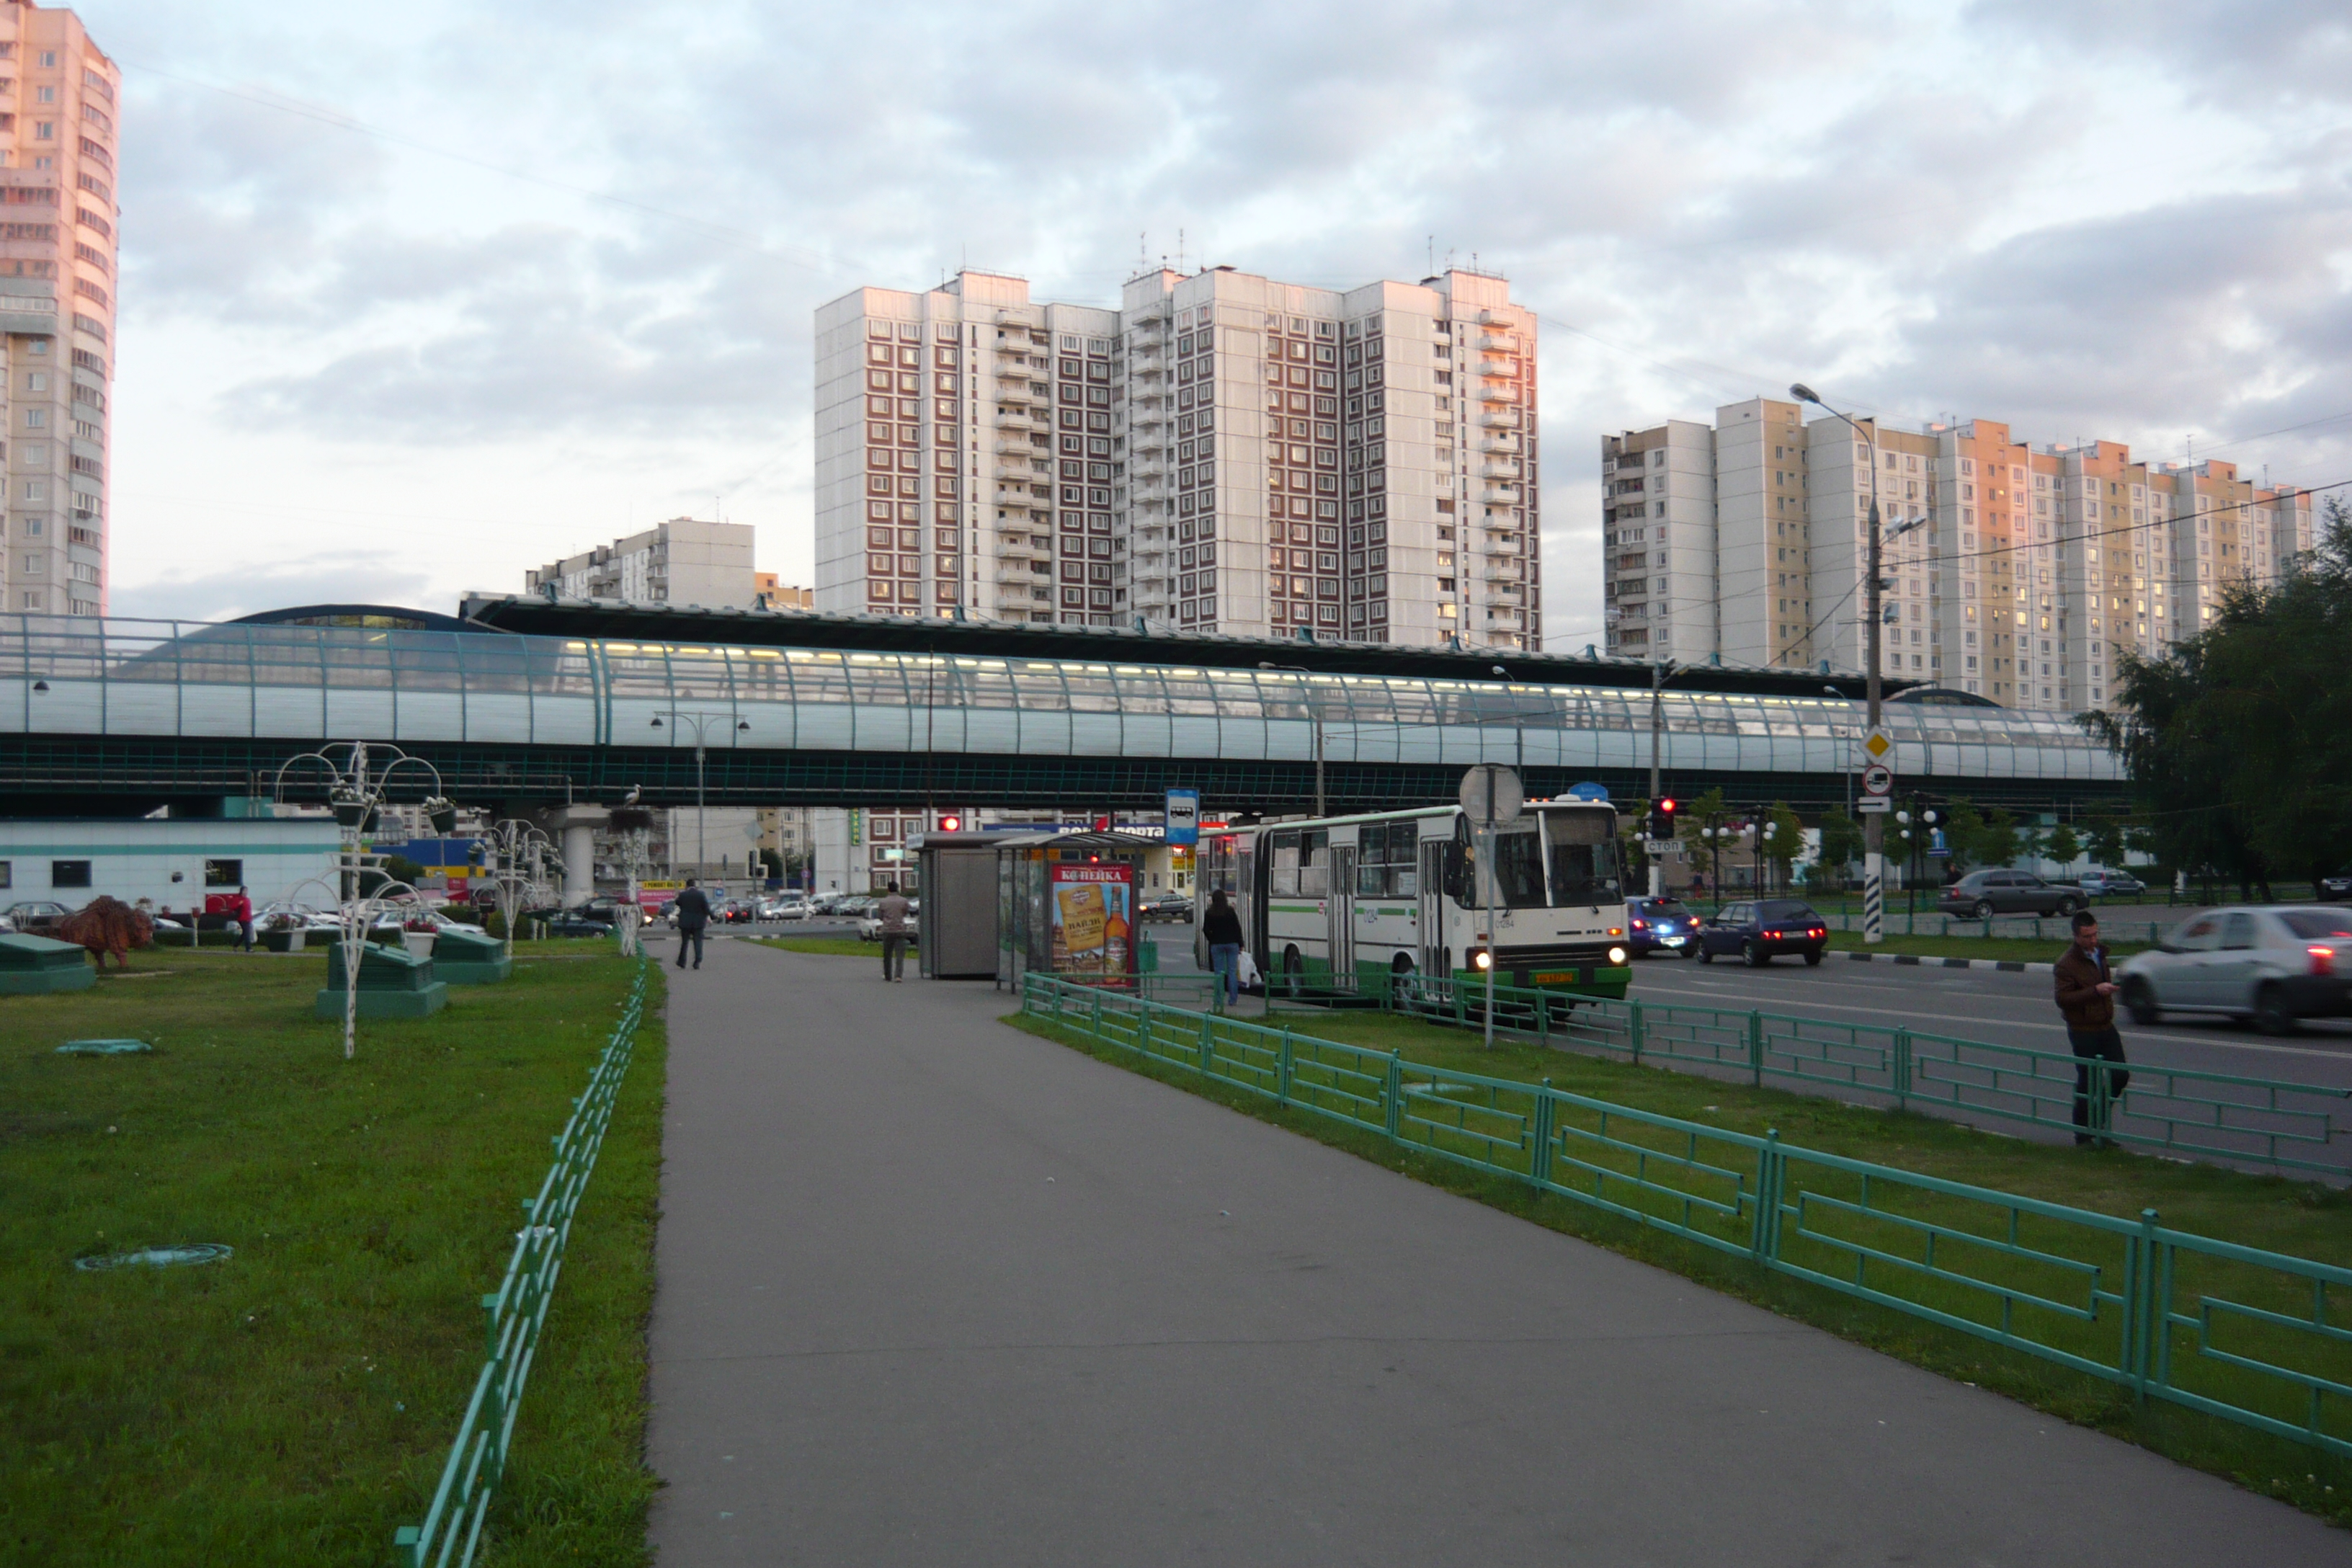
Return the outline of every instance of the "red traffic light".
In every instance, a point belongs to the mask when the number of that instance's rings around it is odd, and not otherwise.
[[[1660,801],[1659,805],[1661,810],[1669,815],[1673,814],[1678,809],[1676,802],[1671,798],[1666,798]]]
[[[940,821],[940,830],[944,832],[956,832],[961,830],[962,826],[961,818],[956,815],[950,814],[942,816]]]

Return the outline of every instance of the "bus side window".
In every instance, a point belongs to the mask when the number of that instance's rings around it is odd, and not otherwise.
[[[1300,834],[1296,830],[1273,834],[1267,840],[1272,857],[1270,870],[1270,893],[1275,896],[1297,896],[1300,892],[1299,861]]]
[[[1475,900],[1473,870],[1474,859],[1470,847],[1457,839],[1445,845],[1444,892],[1464,909],[1473,909]]]
[[[1326,897],[1330,892],[1329,882],[1330,859],[1328,830],[1304,830],[1300,847],[1297,894],[1308,897]]]
[[[1391,825],[1367,822],[1359,828],[1356,893],[1360,897],[1377,897],[1386,891],[1383,876]]]

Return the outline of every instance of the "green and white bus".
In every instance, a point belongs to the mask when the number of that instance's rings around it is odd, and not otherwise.
[[[1529,803],[1520,819],[1497,837],[1493,876],[1480,868],[1470,823],[1458,805],[1202,830],[1196,866],[1196,932],[1212,892],[1223,890],[1239,913],[1250,952],[1270,986],[1308,990],[1329,985],[1366,990],[1414,974],[1484,980],[1492,967],[1497,984],[1622,998],[1631,977],[1615,810],[1607,801],[1556,800]],[[1496,928],[1486,926],[1491,896]]]

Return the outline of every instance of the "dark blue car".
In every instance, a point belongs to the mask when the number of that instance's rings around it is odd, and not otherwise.
[[[1711,963],[1717,957],[1738,957],[1751,967],[1761,967],[1783,953],[1801,955],[1809,965],[1819,965],[1827,946],[1826,921],[1802,900],[1768,899],[1728,903],[1698,931],[1699,960]]]
[[[1701,921],[1696,912],[1673,897],[1642,898],[1627,900],[1626,946],[1635,957],[1658,950],[1677,956],[1692,956],[1696,951],[1696,933]]]

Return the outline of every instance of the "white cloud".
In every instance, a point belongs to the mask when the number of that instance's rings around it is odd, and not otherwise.
[[[335,581],[320,544],[389,554],[357,576],[444,608],[460,587],[519,585],[523,568],[657,518],[713,506],[761,527],[763,567],[809,571],[808,331],[814,308],[857,283],[927,286],[963,260],[1028,275],[1040,293],[1108,303],[1146,246],[1307,282],[1419,276],[1430,248],[1504,270],[1546,320],[1547,620],[1564,646],[1598,637],[1597,436],[1808,379],[1895,416],[1958,412],[2008,420],[2028,439],[2108,436],[2158,455],[2352,409],[2347,28],[2338,5],[2171,0],[2146,8],[1667,3],[1642,8],[1519,0],[1158,5],[502,5],[286,13],[248,4],[187,10],[143,1],[85,13],[126,65],[124,312],[116,440],[115,605],[193,613]],[[2352,420],[2230,450],[2305,482],[2352,472]]]

